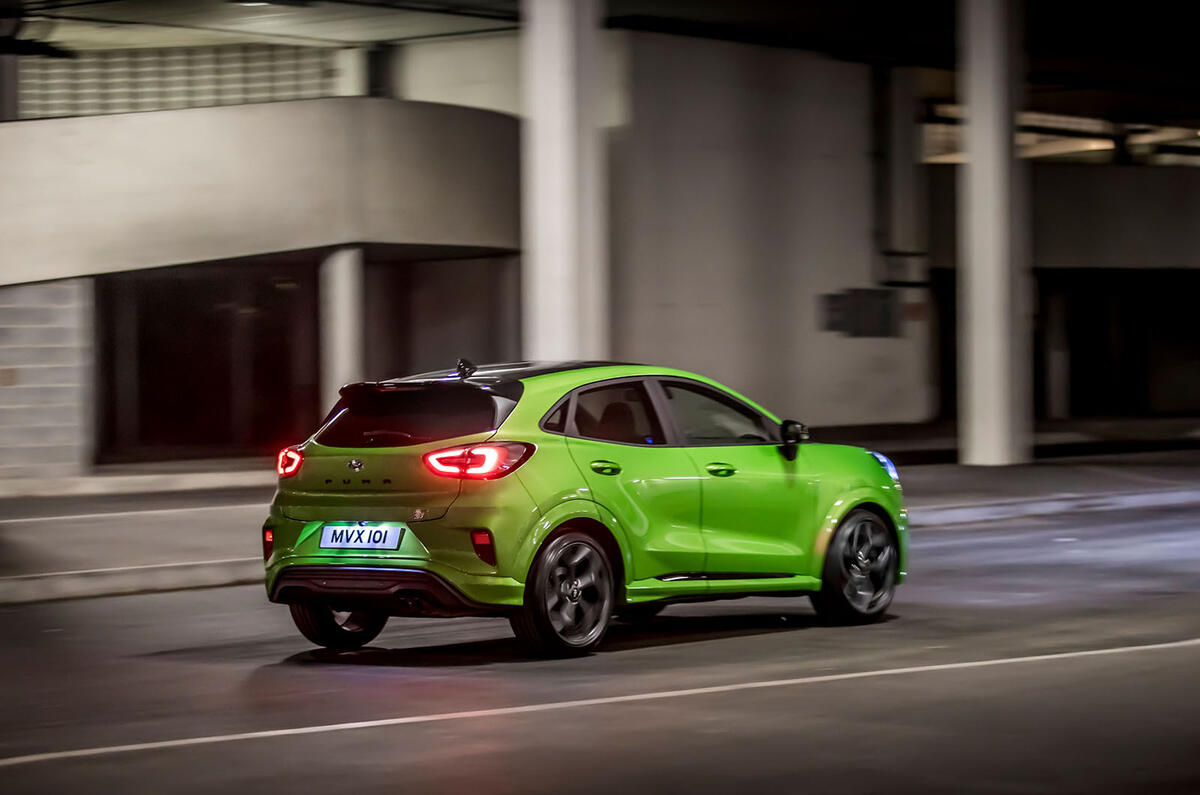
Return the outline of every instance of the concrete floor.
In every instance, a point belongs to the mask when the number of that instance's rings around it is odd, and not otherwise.
[[[890,621],[870,627],[831,628],[818,625],[804,599],[760,599],[673,607],[646,629],[617,626],[602,651],[584,659],[547,661],[524,657],[501,619],[394,620],[373,647],[350,655],[315,651],[294,631],[285,608],[269,605],[254,586],[0,608],[0,788],[5,792],[515,792],[995,792],[1198,792],[1200,783],[1200,644],[1013,662],[1012,658],[1200,639],[1200,511],[1163,510],[1095,514],[927,531],[914,536],[911,581],[900,589]],[[88,748],[106,749],[93,757],[50,757],[6,766],[4,758]],[[209,737],[201,744],[116,751],[112,746]],[[337,724],[408,717],[415,722],[352,729]],[[238,738],[229,735],[301,728],[312,733]],[[850,679],[810,680],[848,673],[870,674]],[[524,712],[510,708],[549,704],[555,707]],[[966,661],[1002,661],[959,668]]]

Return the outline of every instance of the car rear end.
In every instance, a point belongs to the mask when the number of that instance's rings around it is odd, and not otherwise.
[[[496,534],[521,535],[538,513],[520,480],[509,476],[534,453],[533,443],[501,439],[496,433],[521,399],[521,382],[479,383],[453,378],[349,385],[319,430],[306,442],[279,452],[279,485],[263,534],[267,592],[272,601],[288,603],[319,602],[338,610],[377,610],[392,615],[464,615],[498,612],[521,603],[520,572],[497,550]]]

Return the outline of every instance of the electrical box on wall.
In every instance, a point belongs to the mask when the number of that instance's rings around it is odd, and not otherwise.
[[[822,330],[838,332],[851,337],[900,337],[902,316],[899,290],[886,288],[852,288],[839,293],[818,296]]]

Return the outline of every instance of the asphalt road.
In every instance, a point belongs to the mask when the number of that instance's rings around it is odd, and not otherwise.
[[[646,629],[617,626],[603,650],[584,659],[545,661],[524,656],[501,619],[394,620],[372,648],[341,656],[314,650],[296,633],[284,608],[267,604],[256,586],[0,608],[0,792],[375,792],[404,793],[607,792],[1199,792],[1200,788],[1200,672],[1200,566],[1200,511],[1103,513],[930,531],[914,537],[911,581],[901,588],[888,622],[868,627],[834,628],[818,625],[805,599],[758,599],[673,607]]]

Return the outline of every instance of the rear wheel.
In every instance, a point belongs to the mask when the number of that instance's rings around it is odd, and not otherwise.
[[[826,553],[821,590],[811,595],[813,606],[823,619],[836,623],[864,623],[881,620],[894,596],[898,563],[898,551],[892,535],[879,516],[865,509],[857,509],[847,515],[837,529]]]
[[[583,654],[597,647],[604,637],[612,616],[614,583],[611,565],[602,547],[591,537],[577,532],[568,532],[554,538],[544,546],[533,564],[526,585],[523,609],[509,619],[517,638],[536,652],[553,655]]]
[[[388,619],[387,613],[371,611],[336,611],[327,605],[318,603],[299,603],[289,605],[293,620],[299,630],[308,640],[317,645],[336,650],[350,650],[360,648],[375,639],[382,630]]]

